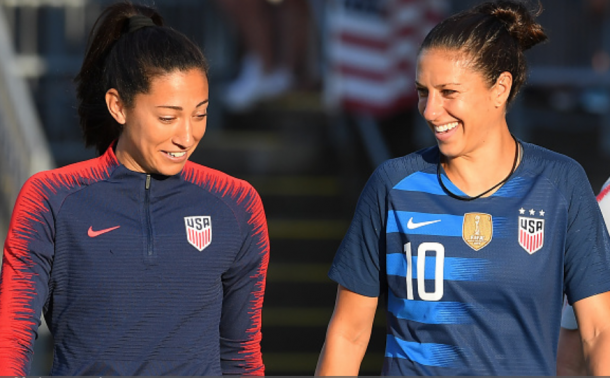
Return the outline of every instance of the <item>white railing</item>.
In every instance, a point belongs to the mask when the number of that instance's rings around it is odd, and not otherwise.
[[[54,160],[49,150],[42,126],[31,94],[24,79],[19,75],[14,50],[9,38],[10,32],[3,10],[0,6],[0,246],[4,243],[10,215],[19,190],[27,178],[37,172],[50,169],[55,166]]]

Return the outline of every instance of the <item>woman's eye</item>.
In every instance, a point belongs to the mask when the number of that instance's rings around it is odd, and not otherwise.
[[[200,114],[196,115],[196,118],[200,119],[204,119],[207,115],[207,113],[203,114]]]
[[[171,122],[174,118],[172,117],[159,117],[159,120],[162,122],[167,123]]]
[[[457,91],[453,90],[446,89],[442,91],[443,95],[448,96],[452,95],[456,93],[456,92]]]
[[[416,89],[419,97],[423,97],[427,96],[428,91],[426,89],[422,88],[418,88]]]

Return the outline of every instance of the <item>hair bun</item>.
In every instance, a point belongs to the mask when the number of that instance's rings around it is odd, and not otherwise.
[[[527,9],[526,5],[522,2],[506,0],[501,0],[494,2],[487,2],[475,8],[475,11],[493,16],[499,20],[504,24],[511,35],[516,39],[523,50],[526,50],[541,42],[545,41],[547,37],[542,27],[535,19],[543,11],[542,4],[538,1],[538,10],[534,12]]]

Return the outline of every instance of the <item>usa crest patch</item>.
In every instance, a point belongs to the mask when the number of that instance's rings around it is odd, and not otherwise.
[[[521,247],[526,250],[529,254],[533,254],[542,248],[544,244],[544,228],[545,220],[543,219],[531,217],[519,216],[519,228],[518,226],[519,233],[518,240]],[[534,215],[536,213],[532,210],[530,214]],[[540,211],[541,215],[543,215],[544,211]]]
[[[184,217],[187,237],[188,242],[199,251],[202,251],[212,243],[212,225],[210,216],[192,216],[190,217]]]

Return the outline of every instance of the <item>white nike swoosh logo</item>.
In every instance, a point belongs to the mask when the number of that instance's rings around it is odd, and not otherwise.
[[[407,227],[409,229],[415,229],[432,224],[442,221],[440,219],[438,220],[429,221],[416,223],[413,222],[413,218],[411,217],[408,222]]]

